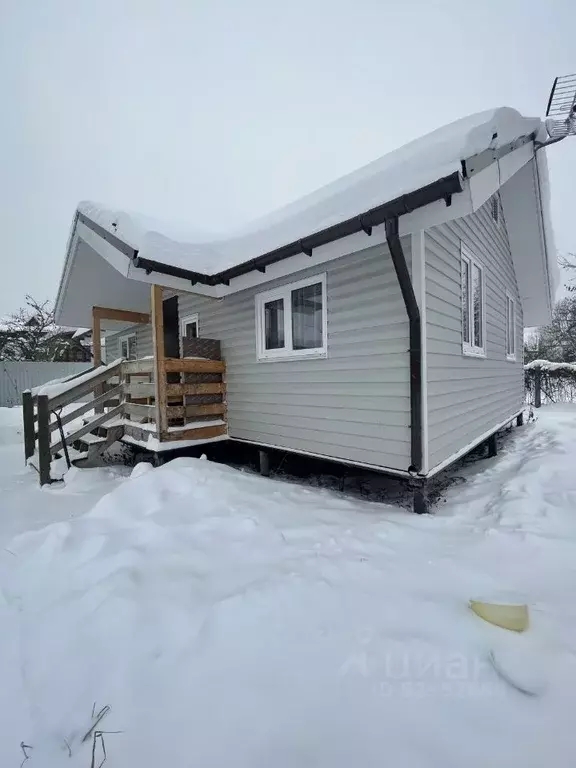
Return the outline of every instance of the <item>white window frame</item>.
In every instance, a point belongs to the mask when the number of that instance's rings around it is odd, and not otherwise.
[[[516,362],[517,346],[516,317],[516,299],[507,290],[505,294],[506,299],[505,314],[506,329],[505,332],[505,343],[506,359],[509,361]],[[509,327],[508,312],[510,303],[512,306],[512,316],[513,322],[512,326],[513,330],[513,334],[511,340],[509,336]],[[509,341],[513,341],[513,352],[509,353]]]
[[[299,281],[286,284],[268,291],[256,294],[255,301],[257,356],[258,361],[264,362],[282,360],[294,360],[327,357],[327,306],[326,273],[321,273]],[[292,310],[291,295],[292,291],[319,283],[322,287],[322,346],[317,348],[297,350],[293,350],[292,323]],[[265,345],[265,303],[279,299],[284,299],[284,336],[285,348],[266,350]]]
[[[486,358],[486,298],[485,277],[484,268],[481,262],[475,257],[467,246],[461,243],[461,260],[469,264],[468,298],[469,306],[468,316],[469,324],[469,336],[470,342],[464,341],[464,318],[463,311],[461,315],[462,327],[462,344],[463,354],[467,356],[482,358]],[[473,280],[472,279],[474,266],[480,271],[480,275],[482,290],[482,313],[481,324],[482,346],[478,346],[473,343],[474,335],[474,311],[472,289]]]
[[[120,348],[119,346],[120,356],[124,359],[129,360],[133,360],[137,359],[137,336],[136,332],[133,332],[120,336]],[[122,354],[122,350],[123,342],[128,342],[128,350],[129,348],[129,340],[134,338],[134,342],[136,350],[136,356],[133,358],[124,358]]]
[[[193,314],[187,315],[180,319],[180,335],[181,339],[186,338],[186,326],[190,324],[196,323],[197,331],[197,335],[199,338],[199,316],[197,312]]]

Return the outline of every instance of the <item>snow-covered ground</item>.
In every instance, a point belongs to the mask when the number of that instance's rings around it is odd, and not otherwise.
[[[455,482],[433,516],[417,517],[399,508],[354,500],[323,490],[266,479],[199,459],[178,459],[156,470],[139,465],[129,478],[125,470],[71,470],[64,485],[39,490],[34,472],[23,469],[18,410],[0,412],[0,766],[36,768],[89,767],[102,761],[102,740],[107,750],[106,768],[181,766],[260,768],[400,766],[404,768],[575,765],[576,745],[573,722],[576,696],[576,408],[541,409],[538,422],[514,431],[500,456],[457,471],[467,482]],[[520,636],[484,623],[467,608],[469,598],[500,599],[510,597],[530,604],[531,629]],[[508,678],[536,695],[524,695],[505,681],[488,660],[491,651]],[[94,730],[106,732],[94,741],[92,715],[109,708]]]

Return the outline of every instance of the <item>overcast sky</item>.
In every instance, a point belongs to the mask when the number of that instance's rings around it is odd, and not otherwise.
[[[0,315],[20,307],[27,292],[40,299],[55,297],[71,220],[78,200],[91,199],[212,230],[232,228],[290,201],[428,131],[467,114],[496,106],[511,105],[526,115],[543,116],[553,77],[576,71],[576,3],[572,0],[484,0],[472,3],[467,0],[204,0],[0,0],[0,80],[1,108],[0,232],[1,246]],[[548,149],[552,186],[553,219],[558,249],[576,251],[574,184],[576,176],[576,136]]]

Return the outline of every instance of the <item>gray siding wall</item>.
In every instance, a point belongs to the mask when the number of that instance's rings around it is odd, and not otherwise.
[[[493,220],[489,201],[474,214],[428,230],[425,235],[427,329],[428,442],[430,470],[521,409],[524,397],[523,366],[523,320],[516,279],[502,209],[498,224]],[[484,267],[486,299],[486,359],[464,356],[462,350],[461,279],[460,249],[463,241]],[[516,362],[507,361],[505,343],[506,289],[516,300]]]
[[[202,337],[220,339],[227,366],[227,393],[229,433],[232,437],[383,467],[406,470],[410,464],[408,323],[406,313],[388,250],[382,244],[227,297],[219,301],[188,294],[179,295],[179,316],[197,312],[199,316],[199,332]],[[256,342],[255,294],[323,271],[327,273],[328,355],[326,359],[291,361],[257,362]],[[410,239],[402,243],[410,259]]]
[[[117,359],[121,356],[120,351],[120,337],[133,333],[136,333],[136,349],[137,357],[142,358],[153,354],[152,331],[152,324],[138,324],[124,330],[115,334],[106,335],[106,362],[110,363]]]

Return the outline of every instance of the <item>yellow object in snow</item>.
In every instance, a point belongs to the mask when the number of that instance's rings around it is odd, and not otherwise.
[[[525,631],[529,625],[528,605],[499,604],[470,600],[470,608],[480,617],[486,621],[500,627],[517,632]]]

